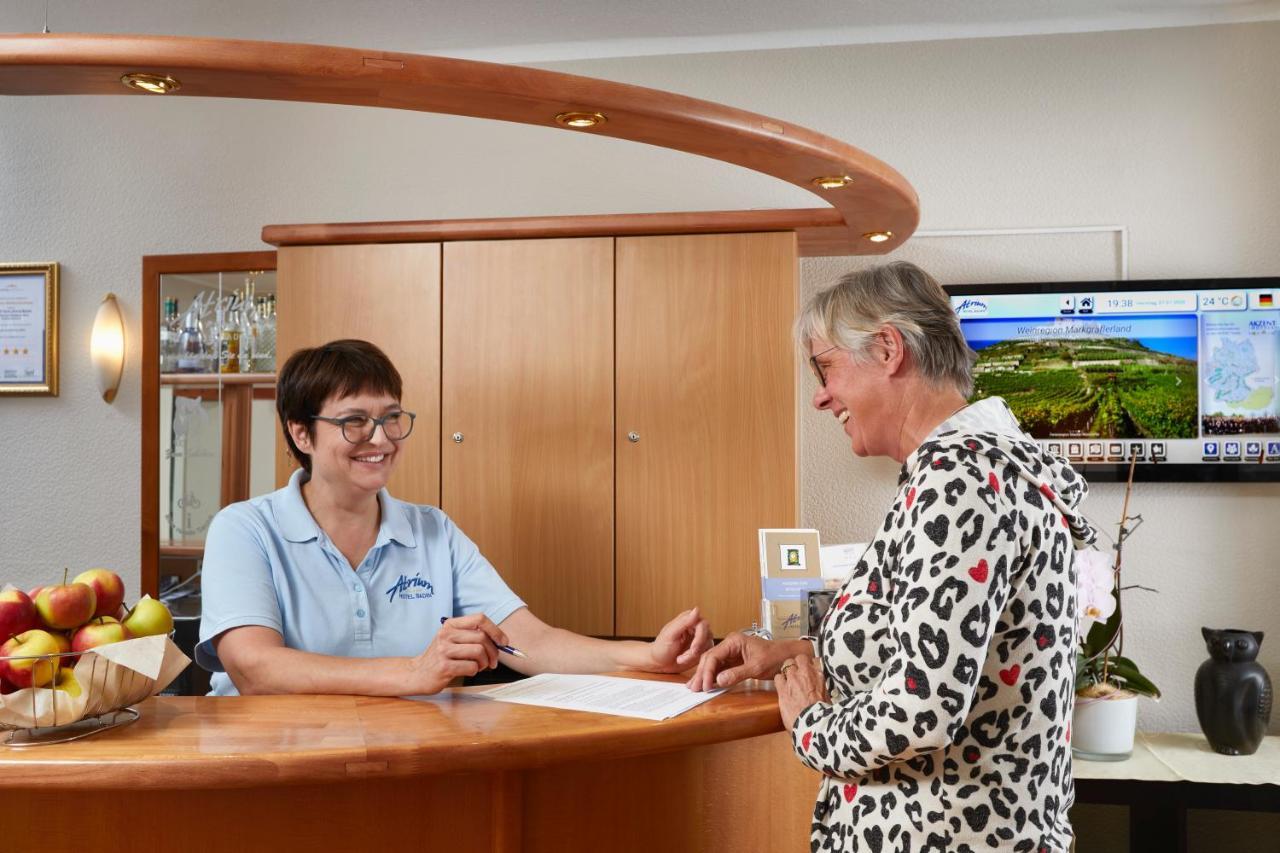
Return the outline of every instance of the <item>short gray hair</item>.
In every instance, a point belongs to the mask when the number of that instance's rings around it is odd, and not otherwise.
[[[846,274],[838,283],[815,294],[804,307],[795,325],[796,343],[807,352],[813,341],[822,341],[849,351],[856,361],[866,361],[870,342],[884,325],[894,326],[902,336],[907,350],[922,377],[936,386],[952,386],[967,398],[973,392],[972,368],[977,356],[966,342],[948,296],[939,283],[922,269],[908,262],[896,262]]]

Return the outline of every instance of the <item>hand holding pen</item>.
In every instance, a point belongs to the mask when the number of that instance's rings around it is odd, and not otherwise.
[[[403,695],[427,695],[435,693],[453,683],[455,679],[477,675],[480,671],[497,667],[500,653],[498,646],[507,644],[507,636],[484,613],[474,613],[466,616],[445,617],[430,644],[422,653],[410,658],[403,658],[405,666]]]
[[[515,657],[524,658],[529,657],[519,650],[509,645],[498,642],[499,637],[496,637],[486,630],[485,633],[490,635],[490,639],[499,651]],[[445,624],[449,621],[450,617],[440,617],[441,626]],[[488,623],[487,618],[483,622]],[[478,627],[484,628],[483,624]]]

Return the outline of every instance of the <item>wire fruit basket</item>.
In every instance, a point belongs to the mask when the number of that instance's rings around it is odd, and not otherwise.
[[[81,652],[64,652],[27,656],[0,657],[1,662],[30,661],[34,679],[46,683],[37,687],[25,687],[0,697],[0,744],[10,748],[22,748],[74,741],[134,722],[141,715],[133,705],[164,688],[189,661],[167,636],[130,640]],[[140,651],[150,654],[156,677],[112,659],[120,648],[130,644],[146,644]]]

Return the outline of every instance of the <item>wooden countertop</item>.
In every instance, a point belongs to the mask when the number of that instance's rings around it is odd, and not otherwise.
[[[775,695],[770,684],[750,682],[676,718],[662,722],[525,706],[471,696],[480,688],[459,688],[421,699],[330,696],[154,697],[136,706],[143,716],[130,725],[71,743],[22,749],[0,748],[0,789],[203,789],[332,782],[355,778],[400,777],[521,769],[584,760],[623,758],[753,737],[782,731]],[[680,676],[657,677],[678,682]]]

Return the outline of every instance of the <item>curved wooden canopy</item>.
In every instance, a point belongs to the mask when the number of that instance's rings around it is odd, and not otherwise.
[[[181,86],[168,97],[195,96],[298,101],[380,107],[452,114],[558,127],[555,116],[570,111],[599,112],[608,120],[592,129],[566,131],[611,136],[714,158],[773,176],[813,192],[834,207],[793,211],[823,233],[807,240],[807,254],[880,254],[896,248],[914,232],[919,220],[918,199],[910,183],[890,166],[850,145],[793,124],[711,102],[653,89],[538,69],[420,55],[301,44],[141,35],[20,34],[0,36],[0,95],[101,94],[151,96],[122,85],[122,75],[141,72],[173,77]],[[815,187],[814,178],[843,175],[853,179],[841,189]],[[892,232],[889,240],[875,244],[863,236],[872,232]]]

